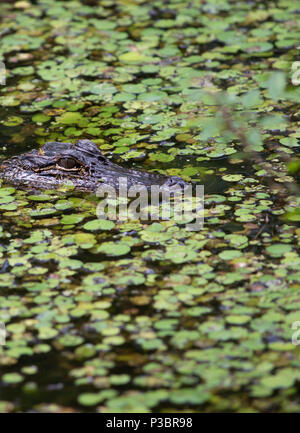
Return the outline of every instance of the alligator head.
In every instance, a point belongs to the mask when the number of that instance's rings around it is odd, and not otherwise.
[[[71,183],[78,191],[95,192],[100,185],[106,184],[118,188],[121,179],[126,179],[127,187],[139,185],[145,185],[149,190],[152,185],[157,185],[161,188],[168,190],[189,185],[180,178],[175,176],[168,177],[155,173],[151,173],[129,169],[122,167],[111,162],[101,153],[96,144],[89,140],[80,140],[76,143],[47,142],[39,151],[35,150],[13,157],[4,161],[0,167],[0,174],[4,181],[20,186],[27,186],[36,188],[51,189],[56,189],[60,186]]]

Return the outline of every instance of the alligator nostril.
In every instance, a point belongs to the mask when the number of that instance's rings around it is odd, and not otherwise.
[[[183,180],[178,177],[171,177],[164,183],[169,187],[178,186],[183,188],[187,185],[186,184]]]

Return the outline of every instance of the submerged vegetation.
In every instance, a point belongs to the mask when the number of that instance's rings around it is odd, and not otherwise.
[[[5,158],[42,146],[46,141],[75,142],[80,138],[92,139],[107,158],[125,166],[179,177],[205,186],[205,220],[203,229],[195,233],[176,221],[103,220],[96,218],[97,197],[67,189],[62,191],[22,190],[3,183],[0,189],[1,235],[0,250],[0,319],[7,331],[6,345],[0,345],[0,412],[27,411],[171,412],[264,411],[287,412],[300,411],[300,347],[292,340],[294,323],[300,320],[300,214],[299,173],[300,119],[299,106],[300,90],[295,63],[299,60],[299,5],[293,1],[174,0],[166,1],[115,0],[23,0],[0,4],[0,59],[6,67],[6,84],[0,85],[0,110],[1,158]]]

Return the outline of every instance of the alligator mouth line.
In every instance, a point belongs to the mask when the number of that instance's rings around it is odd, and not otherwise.
[[[34,188],[51,189],[56,189],[65,184],[70,184],[79,191],[95,192],[101,183],[117,188],[119,187],[119,179],[126,178],[128,187],[139,185],[145,185],[149,191],[152,185],[157,185],[166,190],[171,190],[178,186],[183,187],[190,185],[178,177],[174,176],[169,177],[156,173],[152,173],[130,169],[118,165],[111,162],[101,153],[96,144],[89,140],[80,140],[75,143],[47,142],[40,150],[34,150],[11,158],[4,161],[0,167],[0,174],[4,181],[19,186],[25,186]]]

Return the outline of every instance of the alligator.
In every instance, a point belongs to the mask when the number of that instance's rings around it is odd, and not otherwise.
[[[150,172],[138,171],[120,166],[112,162],[103,155],[95,143],[85,138],[74,143],[48,142],[39,150],[34,150],[10,158],[4,161],[0,167],[0,175],[5,182],[21,187],[25,186],[27,187],[47,189],[56,189],[65,184],[71,184],[76,190],[86,192],[96,192],[99,186],[105,184],[118,189],[121,181],[122,183],[126,177],[127,188],[139,185],[144,185],[149,192],[152,185],[158,185],[160,189],[164,190],[171,191],[179,187],[183,188],[188,185],[184,180],[176,176],[167,177],[158,173]]]

